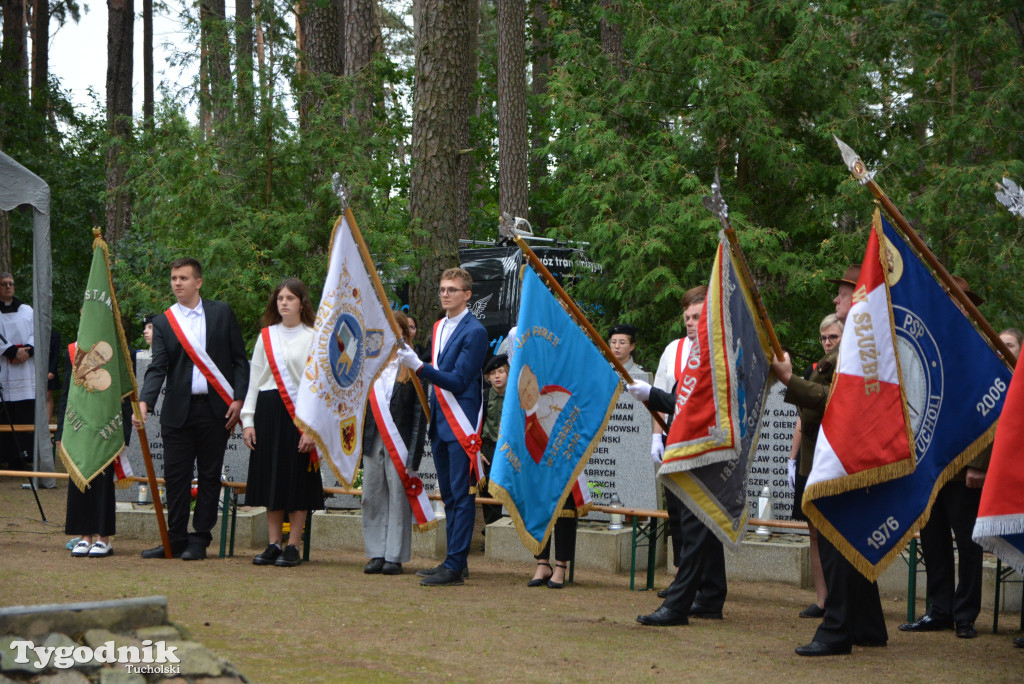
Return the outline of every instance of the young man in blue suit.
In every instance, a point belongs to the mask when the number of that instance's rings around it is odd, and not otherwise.
[[[424,364],[411,348],[399,348],[398,355],[400,362],[434,385],[430,403],[431,417],[429,433],[439,486],[446,513],[447,555],[443,563],[434,569],[420,571],[422,586],[462,585],[475,517],[475,500],[470,491],[472,471],[479,456],[482,402],[481,370],[486,357],[488,344],[486,331],[467,308],[472,292],[472,277],[465,269],[453,268],[442,273],[439,291],[441,304],[447,316],[435,323],[433,333],[432,364]]]

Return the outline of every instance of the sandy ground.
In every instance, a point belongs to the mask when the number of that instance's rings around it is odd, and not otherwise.
[[[0,483],[0,606],[167,595],[171,618],[258,682],[415,681],[575,682],[580,681],[850,682],[899,681],[1024,682],[1024,650],[1011,646],[1019,616],[1003,614],[1000,634],[992,635],[990,606],[981,613],[977,640],[957,640],[951,632],[913,635],[896,630],[907,612],[904,601],[884,601],[890,639],[888,649],[855,648],[849,657],[800,658],[792,650],[811,639],[816,623],[796,616],[813,598],[812,593],[785,585],[732,582],[723,621],[694,620],[686,627],[650,628],[635,623],[636,615],[653,611],[661,602],[650,592],[630,592],[627,576],[583,571],[563,590],[525,587],[532,566],[488,561],[479,551],[479,535],[470,558],[471,577],[463,587],[421,588],[412,572],[437,564],[431,559],[412,559],[402,576],[363,575],[364,558],[358,553],[313,549],[311,562],[295,568],[257,567],[250,562],[255,550],[242,550],[233,558],[193,562],[141,559],[138,552],[152,543],[114,538],[115,555],[106,559],[73,559],[64,546],[65,485],[39,493],[49,523],[42,523],[31,493],[9,478]],[[659,588],[671,579],[661,573]]]

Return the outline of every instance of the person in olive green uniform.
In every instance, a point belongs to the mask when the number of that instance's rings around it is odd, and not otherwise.
[[[828,592],[825,602],[823,619],[812,641],[796,649],[797,654],[803,656],[823,656],[849,654],[853,645],[881,647],[887,645],[887,631],[882,610],[877,583],[868,581],[825,536],[819,537],[819,550]],[[806,421],[816,420],[819,424],[828,400],[829,388],[838,358],[838,346],[817,363],[817,372],[808,380],[793,375],[791,362],[788,354],[773,360],[772,369],[779,381],[788,388],[784,400],[808,411]],[[834,300],[837,318],[844,323],[853,303],[853,295],[860,270],[859,264],[849,267],[842,278],[830,281],[838,284],[838,294]],[[812,432],[804,425],[802,439],[816,439],[817,431]],[[813,453],[814,443],[808,445],[809,453]]]
[[[484,366],[484,378],[490,386],[485,398],[485,415],[481,434],[484,476],[488,479],[499,433],[505,391],[507,384],[509,369],[508,357],[504,354],[498,354],[491,358]],[[502,516],[502,506],[494,504],[482,504],[482,509],[485,525],[498,521]],[[481,495],[486,494],[486,488],[482,488]],[[486,534],[486,528],[482,531]]]

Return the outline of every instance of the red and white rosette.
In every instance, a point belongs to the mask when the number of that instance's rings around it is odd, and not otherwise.
[[[480,434],[482,426],[483,408],[481,404],[475,424],[471,423],[455,397],[451,392],[434,385],[435,398],[458,441],[469,457],[471,471],[476,481],[480,481],[484,475],[480,453],[482,442]],[[433,366],[437,367],[440,350],[440,335],[445,318],[434,323],[433,336],[432,355]]]
[[[294,422],[296,414],[294,401],[298,393],[298,389],[290,375],[279,360],[284,358],[283,343],[280,336],[280,323],[262,329],[261,335],[268,364],[272,372],[277,388],[290,417]],[[310,469],[318,468],[319,458],[318,452],[314,449],[310,452],[309,459]]]
[[[194,336],[190,328],[179,321],[174,305],[164,312],[173,332],[189,357],[207,380],[210,386],[228,406],[234,401],[233,397],[234,393],[231,385],[204,348]]]
[[[385,400],[387,387],[382,386],[382,380],[378,378],[371,389],[368,402],[386,450],[403,484],[418,529],[422,531],[430,528],[435,518],[428,496],[424,490],[422,480],[418,477],[410,477],[407,470],[408,456],[408,447],[404,442],[391,415],[390,408]]]

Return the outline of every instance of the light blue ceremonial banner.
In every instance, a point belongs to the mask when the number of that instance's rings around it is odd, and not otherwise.
[[[912,249],[883,215],[882,220],[889,282],[901,370],[916,450],[917,464],[913,474],[835,496],[813,500],[823,519],[818,521],[820,529],[867,578],[873,581],[897,557],[915,532],[926,523],[937,492],[991,443],[1012,374]],[[847,320],[847,330],[856,323]]]
[[[568,495],[572,492],[615,406],[621,387],[619,375],[529,266],[524,271],[522,292],[516,336],[511,342],[510,373],[495,452],[490,475],[489,491],[509,509],[523,544],[534,554],[541,552]]]

